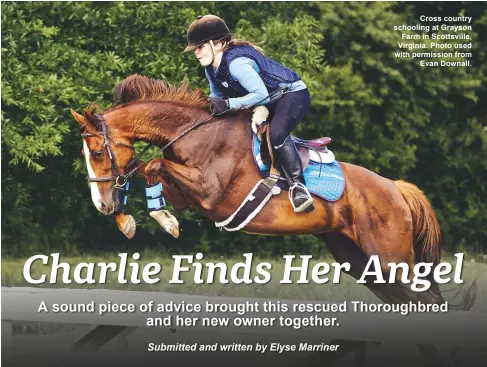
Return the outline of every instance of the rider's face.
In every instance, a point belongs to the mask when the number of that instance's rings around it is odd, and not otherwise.
[[[213,59],[213,52],[211,46],[209,42],[206,43],[198,47],[194,50],[195,57],[199,60],[200,64],[205,67],[211,64],[211,63]]]

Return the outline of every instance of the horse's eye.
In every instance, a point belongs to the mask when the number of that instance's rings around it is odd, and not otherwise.
[[[94,160],[99,160],[103,155],[103,151],[94,151],[96,152],[92,152],[92,156]]]

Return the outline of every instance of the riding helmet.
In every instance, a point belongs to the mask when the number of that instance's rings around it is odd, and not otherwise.
[[[231,40],[232,34],[224,20],[214,15],[200,15],[192,23],[189,27],[187,33],[187,38],[188,44],[184,51],[185,52],[191,51],[203,44],[211,40],[223,40],[227,41]]]

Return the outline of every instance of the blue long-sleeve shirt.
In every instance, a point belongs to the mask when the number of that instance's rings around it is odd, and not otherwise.
[[[269,94],[265,85],[258,73],[259,69],[255,61],[246,57],[238,57],[230,62],[229,67],[229,71],[232,77],[238,81],[249,93],[242,97],[228,99],[230,109],[238,109],[250,107],[256,105],[264,105],[269,102]],[[206,68],[205,73],[210,85],[210,98],[223,98],[223,94],[216,85],[214,85],[206,73]],[[295,91],[307,88],[301,79],[300,81],[292,83],[281,83],[280,86],[285,86],[292,84],[290,91]]]

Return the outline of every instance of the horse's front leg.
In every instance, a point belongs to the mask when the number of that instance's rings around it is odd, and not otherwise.
[[[159,187],[154,185],[161,183],[163,191],[159,194],[164,196],[170,202],[176,211],[181,211],[190,206],[180,189],[172,181],[168,175],[155,170],[152,168],[157,164],[152,161],[147,165],[145,172],[145,180],[148,187]],[[165,230],[176,238],[179,238],[179,224],[177,220],[169,211],[162,208],[149,211],[149,215],[155,219]]]
[[[167,173],[154,171],[153,167],[154,165],[153,160],[148,164],[148,168],[144,176],[145,181],[147,185],[153,185],[160,182],[163,186],[163,194],[171,204],[175,210],[175,211],[179,212],[187,208],[191,205],[186,199],[183,193],[179,187],[172,181],[170,177]]]
[[[123,212],[119,212],[121,213],[114,214],[115,221],[119,229],[128,239],[132,239],[135,235],[136,229],[136,224],[135,220],[132,215],[128,215]]]
[[[140,166],[135,175],[145,181],[147,185],[151,186],[160,182],[163,186],[164,190],[164,195],[176,211],[181,211],[190,206],[180,189],[173,183],[168,175],[154,170],[149,168],[150,173],[146,173],[147,165],[139,159],[133,162],[133,166]],[[152,210],[150,214],[167,232],[177,238],[179,235],[179,224],[176,218],[167,210]],[[119,229],[127,238],[131,239],[135,236],[136,228],[136,222],[132,215],[127,214],[123,212],[119,212],[114,215],[115,221]]]
[[[177,185],[195,200],[196,200],[203,209],[211,211],[220,199],[221,188],[220,183],[217,179],[213,180],[210,176],[206,175],[199,169],[195,167],[189,167],[164,159],[158,159],[150,162],[147,167],[146,174],[160,174],[165,171]]]

